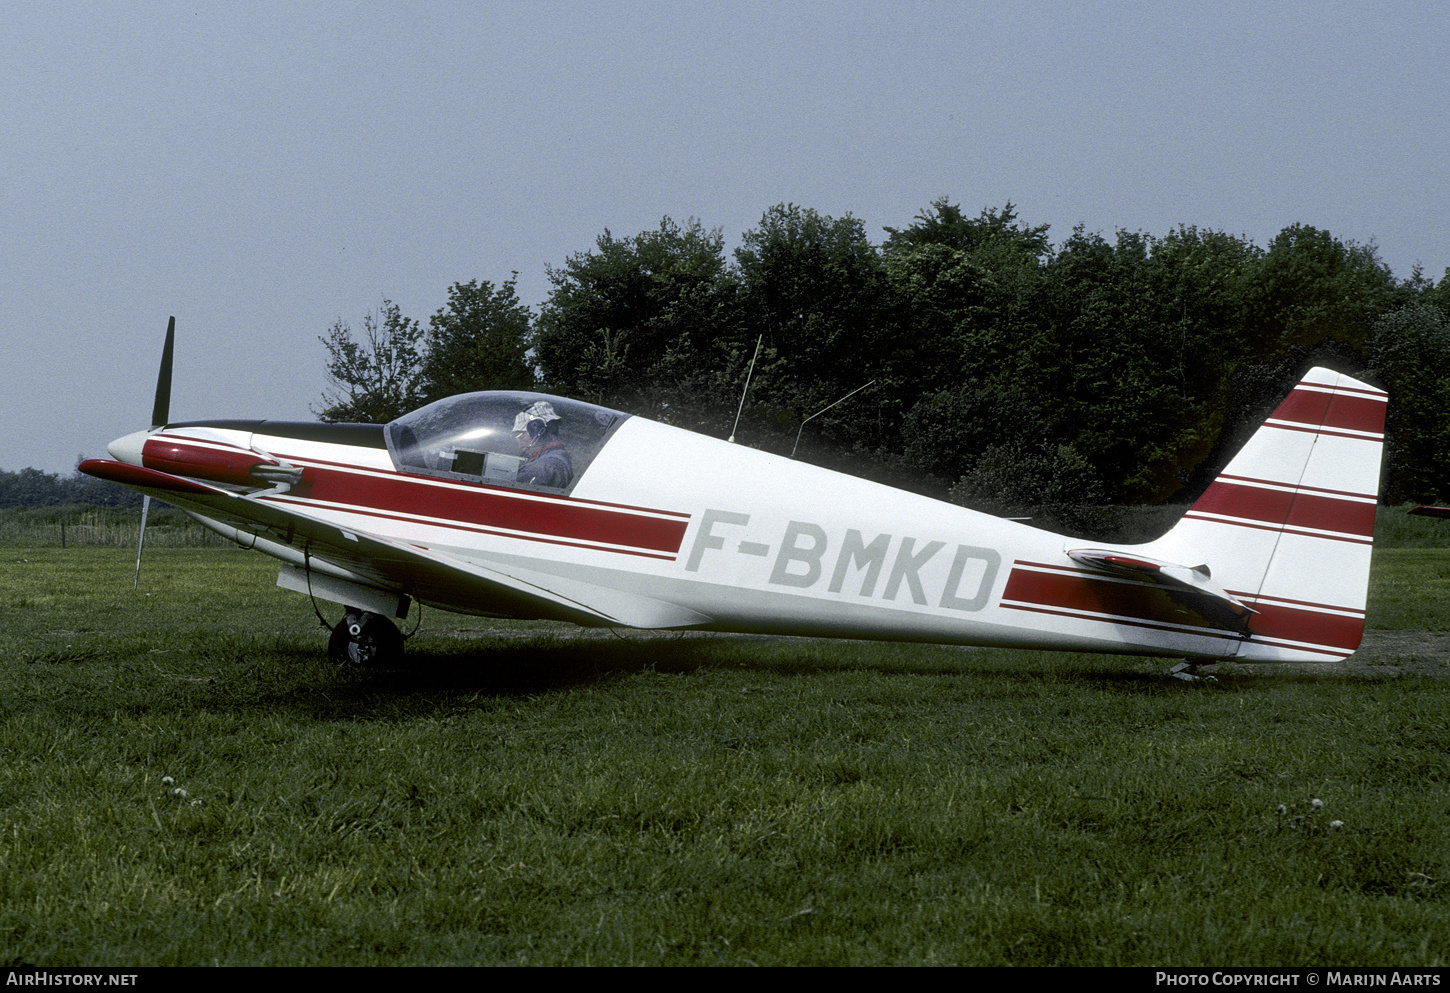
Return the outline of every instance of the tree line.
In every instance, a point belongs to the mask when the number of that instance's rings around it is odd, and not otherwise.
[[[77,471],[68,476],[47,472],[32,467],[14,471],[0,470],[0,508],[48,508],[82,506],[99,507],[140,507],[142,498],[139,494],[102,480],[87,476]]]
[[[323,420],[382,422],[432,399],[474,389],[535,389],[584,399],[724,438],[732,432],[748,370],[754,369],[736,433],[741,442],[785,454],[799,444],[799,458],[998,512],[1094,503],[1154,503],[1192,492],[1311,363],[1329,364],[1391,391],[1385,496],[1392,503],[1450,495],[1450,274],[1436,283],[1418,271],[1398,280],[1371,245],[1342,241],[1327,231],[1296,223],[1262,247],[1245,238],[1184,225],[1162,236],[1118,230],[1112,240],[1078,227],[1059,245],[1049,241],[1048,226],[1025,223],[1012,203],[971,216],[944,197],[874,244],[860,221],[788,204],[772,206],[728,258],[721,230],[664,218],[657,229],[623,238],[605,230],[592,247],[547,270],[552,289],[537,313],[517,300],[515,281],[458,283],[425,328],[389,303],[364,319],[359,335],[341,319],[325,335],[330,386],[316,412]]]

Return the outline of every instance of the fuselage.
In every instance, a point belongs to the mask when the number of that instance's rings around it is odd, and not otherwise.
[[[278,508],[487,568],[528,572],[674,604],[702,619],[687,626],[709,630],[1015,646],[1212,658],[1233,655],[1240,638],[1211,624],[1152,585],[1082,567],[1065,554],[1068,539],[1021,524],[640,418],[621,416],[600,428],[602,438],[575,460],[578,471],[566,489],[510,484],[494,453],[470,453],[457,443],[410,466],[400,431],[382,426],[220,421],[170,425],[113,450],[120,460],[226,487]],[[449,611],[499,613],[499,605],[433,588],[392,590]],[[254,532],[253,547],[287,557],[285,534]],[[247,533],[227,526],[218,529],[245,544]]]

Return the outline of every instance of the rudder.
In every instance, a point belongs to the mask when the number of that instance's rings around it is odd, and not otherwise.
[[[1324,367],[1307,373],[1169,534],[1153,544],[1168,554],[1212,563],[1213,581],[1254,610],[1234,657],[1252,661],[1317,661],[1347,658],[1359,645],[1363,630],[1383,442],[1387,393]]]

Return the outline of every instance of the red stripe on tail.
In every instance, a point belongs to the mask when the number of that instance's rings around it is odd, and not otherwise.
[[[1267,481],[1231,479],[1221,475],[1194,505],[1193,511],[1257,522],[1366,537],[1374,533],[1375,503],[1338,495],[1323,490],[1312,492],[1307,489],[1290,489]]]

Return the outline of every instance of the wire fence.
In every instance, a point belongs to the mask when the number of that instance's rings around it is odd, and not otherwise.
[[[43,517],[23,514],[0,516],[0,547],[69,547],[73,546],[136,547],[140,530],[139,512],[106,509],[97,511]],[[146,543],[148,547],[231,547],[232,543],[194,521],[179,515],[168,515],[168,519],[148,521]]]

